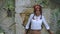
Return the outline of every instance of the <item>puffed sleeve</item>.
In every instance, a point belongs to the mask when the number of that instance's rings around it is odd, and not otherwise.
[[[50,28],[47,22],[46,21],[44,16],[42,16],[42,20],[44,25],[45,25],[46,29],[49,30]]]
[[[29,27],[29,25],[33,16],[33,14],[31,14],[26,25],[25,29],[28,29]]]

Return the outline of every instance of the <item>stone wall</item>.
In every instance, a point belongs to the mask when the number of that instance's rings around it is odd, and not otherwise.
[[[35,5],[36,4],[36,1],[35,0],[15,0],[15,17],[13,16],[13,17],[7,17],[7,10],[5,10],[3,8],[0,10],[0,25],[2,28],[4,30],[5,34],[24,34],[24,31],[25,31],[24,27],[22,25],[24,18],[22,14],[25,14],[27,17],[29,17],[29,15],[27,15],[28,13],[30,14],[33,13],[33,8],[32,7],[33,7],[33,5]],[[60,6],[59,3],[54,2],[54,0],[52,1],[52,0],[48,0],[47,5],[45,5],[46,7],[41,8],[43,9],[43,14],[45,17],[48,24],[50,25],[51,29],[56,34],[57,31],[60,29],[57,27],[58,24],[57,24],[57,20],[59,20],[60,16],[58,11],[60,11]],[[42,32],[41,30],[42,34],[48,34],[47,30],[45,29],[45,27],[43,26]],[[57,17],[55,13],[57,13],[58,15]],[[38,4],[38,1],[37,1]],[[2,6],[3,7],[4,5]],[[16,18],[14,19],[14,18]],[[16,20],[14,21],[14,20]],[[42,1],[42,0],[41,1]],[[1,6],[1,5],[0,5]]]
[[[0,10],[0,25],[2,28],[4,30],[5,34],[13,34],[14,32],[13,31],[12,28],[11,28],[12,26],[9,26],[16,22],[14,22],[14,18],[13,17],[7,17],[7,11],[6,11],[3,9]],[[14,26],[13,27],[14,27]]]
[[[0,27],[1,27],[3,31],[2,32],[6,34],[15,34],[15,30],[14,27],[15,29],[15,25],[14,22],[15,24],[14,20],[14,16],[10,17],[7,16],[7,10],[3,7],[5,7],[6,1],[4,0],[0,0]],[[12,26],[11,27],[11,25],[12,25]]]
[[[21,17],[21,15],[20,14],[25,14],[26,12],[29,12],[32,13],[33,12],[32,7],[35,3],[32,5],[33,2],[29,1],[26,0],[24,1],[24,0],[22,1],[22,0],[16,0],[15,2],[16,2],[15,5],[16,6],[15,11],[17,12],[15,13],[15,22],[16,22],[16,34],[23,34],[24,33],[24,27],[22,26],[23,20],[22,18],[24,18],[24,17]],[[50,22],[50,11],[51,11],[50,8],[43,8],[43,14],[45,17],[47,21],[47,22],[49,25],[51,22]],[[42,32],[42,34],[45,34],[45,33],[48,34],[46,30],[44,27],[41,32]],[[25,1],[30,4],[29,4],[24,3]],[[31,7],[29,7],[28,5],[31,5]],[[23,5],[21,5],[23,3]],[[22,3],[19,2],[22,2]],[[35,1],[34,1],[35,2]],[[30,3],[29,2],[30,2]],[[23,16],[23,15],[22,15]]]

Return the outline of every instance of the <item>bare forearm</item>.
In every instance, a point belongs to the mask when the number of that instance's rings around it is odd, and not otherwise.
[[[28,30],[29,29],[25,29],[25,34],[27,34]]]
[[[46,30],[50,33],[48,34],[52,34],[54,33],[50,30]]]

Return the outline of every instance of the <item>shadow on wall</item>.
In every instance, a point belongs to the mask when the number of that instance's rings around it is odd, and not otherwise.
[[[30,15],[31,14],[33,13],[33,8],[26,8],[28,9],[24,10],[25,11],[19,14],[21,15],[23,22],[23,26],[25,26],[27,22]]]

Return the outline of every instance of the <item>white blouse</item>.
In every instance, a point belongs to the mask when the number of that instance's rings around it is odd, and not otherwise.
[[[50,28],[45,19],[43,15],[41,20],[40,18],[41,16],[42,15],[39,16],[34,16],[34,15],[35,14],[31,14],[28,20],[28,23],[27,23],[25,28],[28,29],[31,22],[31,29],[34,30],[41,30],[42,28],[41,26],[42,24],[43,23],[48,31]],[[33,15],[34,17],[34,19],[32,19],[33,17]]]

